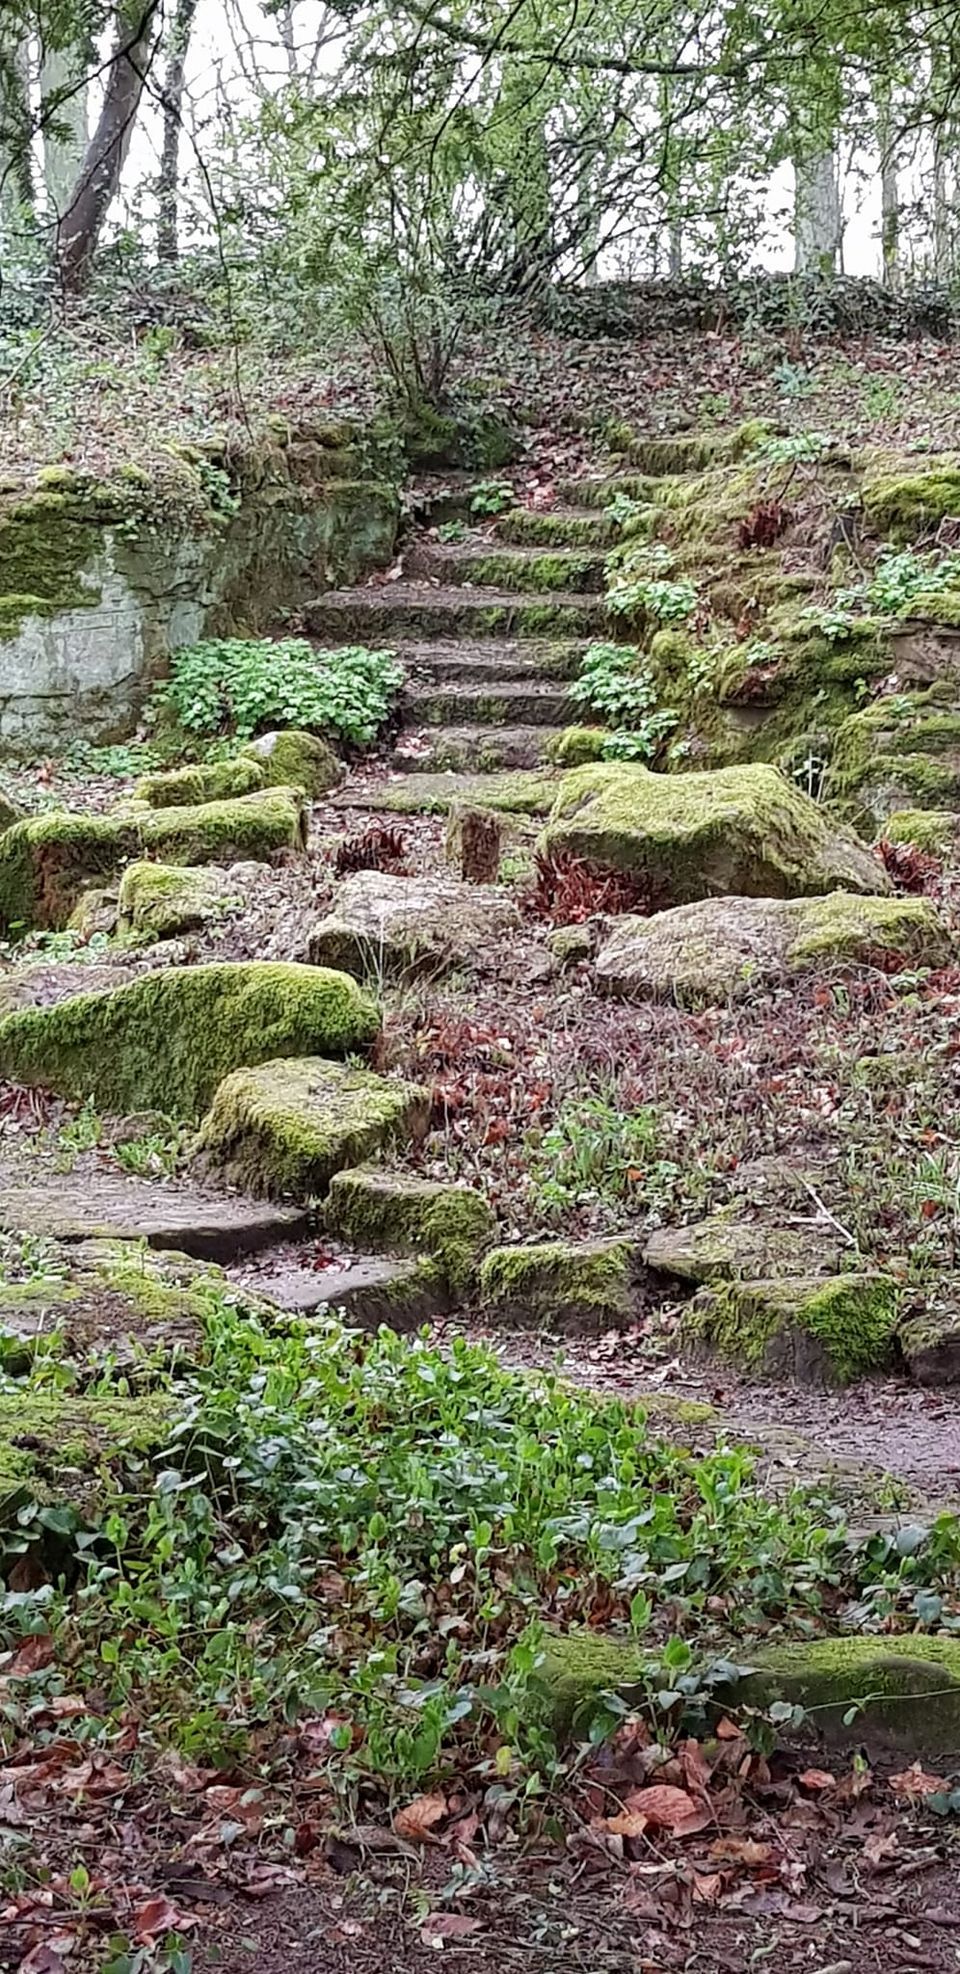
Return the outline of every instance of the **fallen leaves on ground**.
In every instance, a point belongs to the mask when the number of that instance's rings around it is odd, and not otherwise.
[[[448,1814],[448,1807],[446,1798],[438,1794],[420,1796],[393,1816],[393,1827],[396,1835],[411,1843],[424,1843],[430,1840],[430,1834],[435,1826]]]

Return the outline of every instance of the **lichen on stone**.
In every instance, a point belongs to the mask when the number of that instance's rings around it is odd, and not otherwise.
[[[683,1325],[683,1340],[761,1375],[790,1377],[807,1383],[845,1384],[890,1362],[901,1300],[895,1283],[879,1274],[853,1272],[829,1278],[731,1282],[702,1292],[687,1309]]]
[[[333,1234],[360,1249],[435,1257],[452,1289],[462,1291],[475,1274],[479,1255],[496,1237],[497,1219],[484,1198],[472,1188],[433,1181],[406,1172],[375,1167],[341,1170],[332,1177],[324,1221]]]
[[[610,1329],[624,1328],[636,1320],[639,1255],[636,1242],[624,1236],[584,1242],[560,1241],[494,1249],[481,1262],[479,1280],[481,1313],[490,1320],[508,1327],[541,1329],[578,1334],[601,1334]]]
[[[336,1171],[359,1164],[383,1150],[396,1148],[423,1136],[429,1120],[430,1094],[424,1088],[303,1054],[291,1046],[284,1059],[265,1060],[266,1050],[254,1059],[258,1067],[237,1069],[218,1085],[194,1147],[203,1163],[253,1194],[303,1199],[324,1195]]]
[[[77,1098],[93,1097],[101,1108],[122,1114],[153,1109],[170,1116],[190,1118],[200,1113],[223,1078],[242,1065],[253,1065],[285,1053],[343,1056],[372,1042],[380,1026],[377,1006],[348,975],[289,963],[240,961],[148,973],[110,994],[80,995],[49,1008],[25,1010],[0,1022],[0,1073]]]

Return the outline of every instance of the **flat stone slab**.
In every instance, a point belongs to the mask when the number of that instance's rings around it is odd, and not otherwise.
[[[637,1242],[626,1235],[581,1242],[558,1241],[494,1248],[485,1257],[479,1269],[479,1308],[484,1319],[507,1328],[537,1329],[575,1335],[595,1335],[628,1327],[638,1319],[642,1269]]]
[[[549,813],[559,784],[559,774],[524,772],[478,773],[399,773],[388,780],[350,781],[345,790],[334,799],[333,806],[393,813],[446,813],[455,802],[464,801],[507,812],[544,816]]]
[[[0,1364],[9,1375],[24,1374],[39,1353],[50,1350],[57,1356],[87,1360],[109,1352],[111,1362],[136,1376],[147,1377],[153,1364],[197,1364],[207,1355],[205,1318],[209,1289],[227,1285],[221,1272],[179,1253],[160,1254],[126,1240],[98,1240],[44,1245],[42,1265],[19,1281],[8,1273],[0,1285]]]
[[[399,1332],[409,1332],[447,1312],[450,1305],[440,1269],[415,1261],[373,1256],[355,1256],[344,1262],[319,1269],[291,1265],[263,1275],[256,1284],[259,1295],[286,1312],[311,1315],[327,1308],[361,1329],[375,1330],[382,1325]]]
[[[747,1219],[723,1210],[701,1221],[684,1226],[659,1228],[649,1239],[643,1257],[647,1266],[696,1287],[716,1280],[796,1278],[835,1274],[843,1251],[839,1237],[828,1227],[793,1225],[785,1219]]]
[[[901,1299],[894,1283],[882,1274],[850,1271],[833,1276],[728,1282],[700,1290],[685,1313],[682,1329],[683,1342],[762,1376],[824,1386],[843,1385],[890,1364]]]
[[[132,979],[131,970],[120,965],[74,962],[37,962],[32,964],[12,969],[0,978],[0,1018],[24,1009],[49,1007],[80,994],[102,994],[124,986]]]
[[[384,1150],[423,1137],[429,1122],[431,1097],[425,1088],[317,1057],[289,1056],[236,1071],[219,1085],[196,1140],[196,1152],[205,1165],[258,1196],[309,1198],[325,1193],[334,1174]]]
[[[647,917],[630,916],[616,920],[595,961],[598,982],[617,994],[725,1003],[815,968],[844,964],[868,964],[901,956],[905,964],[938,967],[948,964],[956,951],[950,931],[930,901],[919,897],[871,898],[838,891],[817,899],[726,897],[701,900]]]
[[[339,886],[332,911],[309,936],[308,952],[311,963],[340,969],[364,977],[376,977],[383,971],[433,970],[470,963],[496,962],[502,956],[503,944],[520,930],[520,917],[514,898],[504,887],[493,885],[476,886],[451,875],[405,877],[369,870],[356,873]]]
[[[97,1239],[143,1241],[152,1249],[171,1250],[202,1260],[225,1263],[281,1242],[301,1238],[310,1230],[310,1215],[301,1208],[250,1200],[203,1185],[165,1185],[106,1167],[92,1157],[79,1159],[71,1172],[64,1173],[22,1145],[0,1144],[0,1226],[6,1231],[27,1233],[69,1242]]]

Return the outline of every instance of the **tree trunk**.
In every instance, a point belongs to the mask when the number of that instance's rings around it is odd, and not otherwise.
[[[186,56],[199,0],[178,0],[166,45],[166,67],[163,89],[163,138],[158,188],[157,256],[160,262],[174,264],[179,257],[178,226],[179,155]]]
[[[23,209],[32,206],[34,193],[31,155],[30,74],[29,48],[25,40],[7,40],[0,31],[0,218],[5,232],[15,229]]]
[[[894,131],[892,95],[890,83],[885,78],[876,88],[878,145],[880,149],[882,279],[889,288],[895,289],[899,282],[899,242],[900,220],[898,170]]]
[[[115,50],[109,66],[100,116],[67,207],[57,229],[57,254],[62,286],[66,292],[79,292],[85,283],[109,208],[116,194],[140,104],[146,76],[156,45],[161,0],[127,0],[119,9]]]
[[[951,240],[950,211],[947,180],[947,154],[942,126],[938,125],[934,135],[934,150],[932,196],[932,237],[934,272],[938,282],[947,283],[951,277]]]
[[[837,271],[842,237],[842,219],[835,151],[831,149],[810,158],[795,161],[795,271],[800,272],[818,272],[829,274]]]
[[[65,211],[87,151],[88,141],[88,108],[84,53],[80,48],[45,50],[40,79],[43,131],[44,180],[49,210],[57,220]]]

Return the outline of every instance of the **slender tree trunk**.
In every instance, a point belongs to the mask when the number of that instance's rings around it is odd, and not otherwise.
[[[116,43],[107,74],[101,113],[57,233],[57,252],[62,285],[66,292],[79,292],[86,281],[109,207],[116,194],[141,100],[146,74],[155,49],[160,15],[160,0],[125,0],[118,12]]]
[[[885,284],[893,290],[899,285],[899,243],[900,221],[898,166],[895,143],[892,92],[889,80],[884,78],[876,87],[877,132],[880,151],[882,275]]]
[[[179,159],[185,67],[190,38],[199,0],[178,0],[166,45],[166,67],[163,89],[163,137],[158,190],[157,255],[160,262],[174,264],[179,257],[178,224]]]
[[[811,158],[795,161],[795,269],[799,272],[834,273],[838,268],[842,238],[842,220],[836,154],[832,148]]]
[[[934,148],[932,194],[932,236],[934,273],[939,282],[947,283],[951,275],[952,248],[947,173],[947,152],[944,130],[939,124],[934,134]]]
[[[66,208],[86,154],[89,139],[87,90],[83,49],[52,49],[45,52],[40,77],[41,105],[44,118],[43,135],[44,179],[48,208],[58,220]]]
[[[285,4],[278,7],[276,16],[279,35],[286,54],[288,70],[291,80],[295,80],[298,72],[293,6],[293,0],[285,0]]]
[[[6,40],[0,27],[0,218],[5,232],[15,227],[23,209],[32,207],[34,192],[31,152],[30,75],[29,49],[25,40]]]

